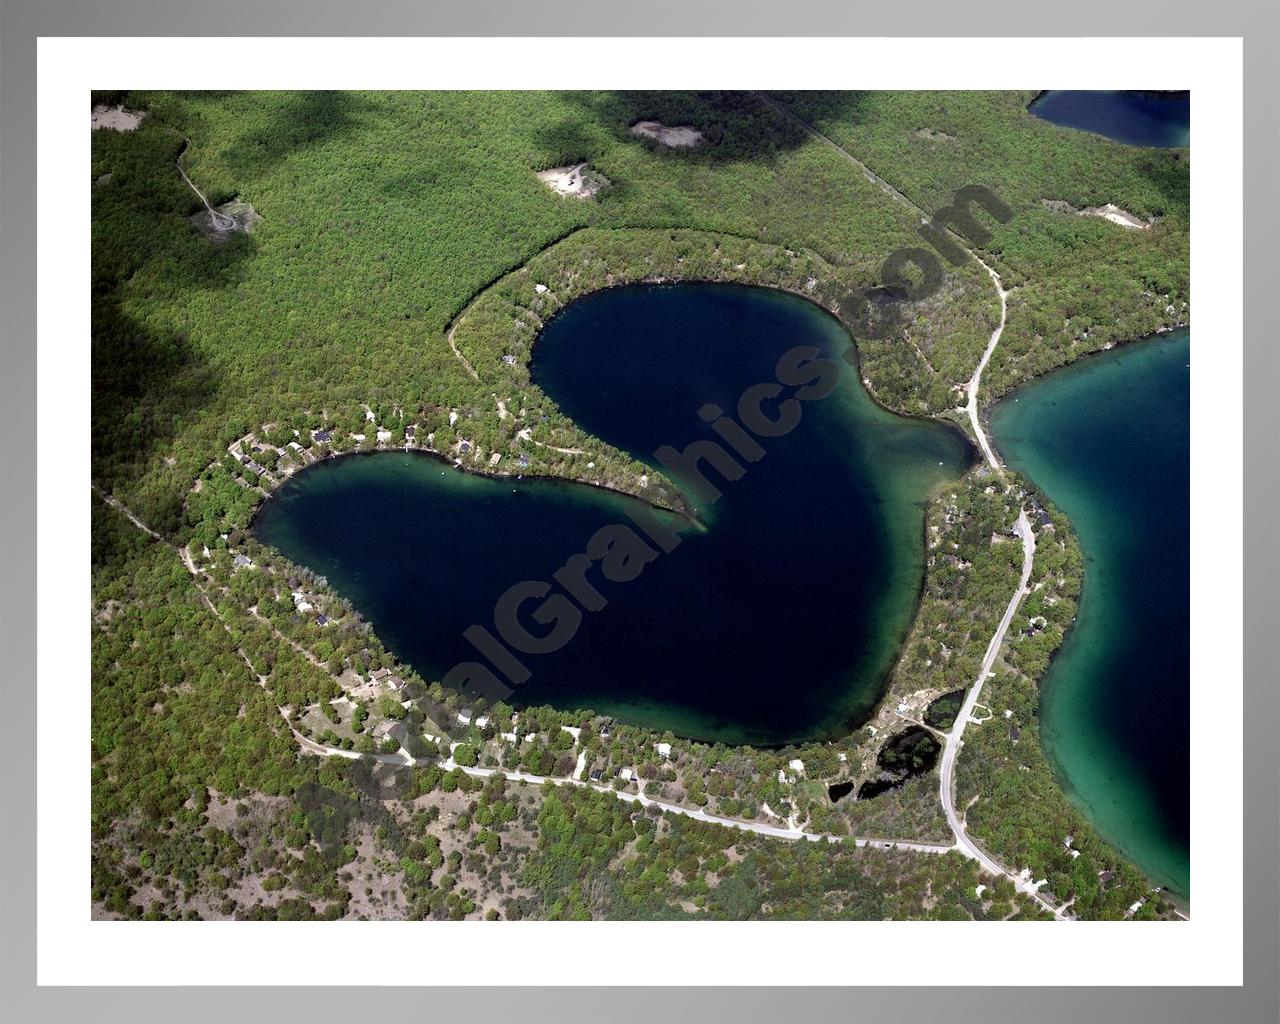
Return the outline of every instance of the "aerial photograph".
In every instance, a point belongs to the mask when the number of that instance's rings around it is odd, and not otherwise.
[[[1017,91],[99,91],[89,100],[92,284],[91,918],[146,921],[913,920],[1183,922],[1190,920],[1190,93],[1042,90]]]

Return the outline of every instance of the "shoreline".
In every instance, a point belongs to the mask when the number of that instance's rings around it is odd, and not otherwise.
[[[1190,912],[1190,894],[1174,887],[1178,882],[1153,875],[1143,868],[1131,848],[1132,838],[1127,842],[1111,838],[1090,812],[1090,805],[1066,772],[1059,758],[1052,755],[1042,730],[1041,748],[1044,759],[1053,773],[1055,783],[1071,805],[1101,838],[1146,877],[1149,883],[1183,911]],[[1045,698],[1050,691],[1060,689],[1064,683],[1082,680],[1053,679],[1055,671],[1069,654],[1071,645],[1080,635],[1086,589],[1096,580],[1081,542],[1081,587],[1076,597],[1077,614],[1064,634],[1061,643],[1053,650],[1036,682],[1041,699],[1041,722]],[[1175,328],[1133,338],[1106,350],[1090,352],[1086,356],[1126,355],[1135,348],[1153,346],[1163,341],[1178,343],[1177,332],[1190,331],[1190,323],[1185,323]],[[1029,385],[1045,383],[1056,370],[1087,370],[1086,360],[1082,357],[1038,375],[1010,392],[1002,402],[1014,399]],[[1072,528],[1079,538],[1075,522],[1045,490],[1042,484],[1026,475],[1027,482]]]
[[[816,743],[834,743],[847,741],[875,718],[885,703],[928,589],[929,509],[944,493],[958,487],[983,465],[980,448],[956,419],[903,413],[881,402],[862,377],[857,339],[834,311],[810,295],[788,287],[701,278],[674,279],[659,277],[609,285],[583,292],[547,317],[530,347],[530,361],[546,326],[575,302],[608,290],[697,287],[762,290],[799,299],[817,310],[840,331],[849,348],[844,352],[834,351],[828,355],[834,362],[847,362],[856,379],[849,386],[858,388],[878,411],[892,417],[937,427],[963,442],[964,464],[955,476],[932,485],[923,498],[915,534],[919,546],[914,555],[919,571],[905,618],[902,635],[894,645],[877,687],[877,696],[865,712],[853,714],[814,732],[780,741],[754,738],[729,743],[717,736],[673,729],[675,735],[690,742],[706,744],[726,742],[728,746],[774,751]],[[431,457],[448,469],[497,481],[517,479],[513,473],[490,470],[485,463],[472,468],[433,448],[384,444],[373,447],[333,451],[277,480],[254,508],[246,530],[252,532],[269,500],[294,477],[318,466],[350,456],[369,456],[402,453]],[[687,527],[707,528],[695,511],[664,505],[619,488],[551,473],[524,472],[524,477],[561,486],[586,485],[676,516]],[[662,732],[662,728],[634,723],[638,727]],[[678,482],[672,481],[679,494],[688,497]],[[642,462],[634,453],[620,449],[623,453]],[[658,474],[664,472],[660,466],[653,467]],[[288,558],[272,548],[280,558]],[[690,423],[697,422],[691,412]]]
[[[945,415],[921,415],[901,412],[882,401],[866,383],[861,370],[861,354],[857,340],[836,311],[811,295],[782,283],[765,284],[700,277],[679,278],[658,275],[589,288],[558,307],[544,322],[531,343],[526,369],[532,366],[532,353],[547,324],[580,298],[617,288],[711,286],[758,288],[802,298],[835,321],[849,339],[857,383],[876,407],[891,415],[947,427],[963,438],[972,462],[955,480],[935,486],[926,499],[920,533],[926,555],[928,550],[928,507],[938,500],[941,492],[970,478],[977,469],[988,465],[982,448],[958,421]],[[452,470],[494,480],[515,479],[509,472],[491,472],[487,466],[469,467],[435,449],[416,446],[377,446],[367,449],[329,450],[324,457],[302,466],[271,486],[253,509],[245,528],[251,532],[263,507],[292,478],[316,465],[351,456],[412,453],[433,458]],[[740,744],[764,750],[777,750],[810,742],[835,742],[846,739],[874,719],[889,693],[891,682],[906,650],[929,583],[926,557],[906,633],[885,673],[883,690],[872,711],[865,719],[849,718],[839,728],[825,730],[809,738],[781,744]],[[525,472],[524,477],[564,486],[582,485],[632,500],[684,520],[689,525],[701,524],[693,510],[673,507],[617,487],[553,473]],[[988,430],[990,410],[1026,386],[1060,370],[1080,363],[1085,358],[1167,334],[1189,325],[1182,326],[1113,343],[1110,348],[1089,350],[1069,361],[1027,378],[978,407],[978,418]],[[454,318],[457,327],[475,299]],[[495,284],[528,268],[522,267],[501,276]],[[693,736],[684,736],[691,742],[715,742]],[[531,378],[530,385],[554,402]],[[670,481],[677,493],[685,494],[676,481]],[[990,275],[991,271],[980,259],[979,264]],[[1061,647],[1052,654],[1051,666]],[[577,227],[570,235],[587,229]],[[990,451],[998,452],[993,441]]]
[[[406,454],[430,458],[438,461],[451,470],[468,475],[498,481],[519,479],[508,472],[489,472],[483,469],[472,469],[460,464],[433,448],[414,446],[379,447],[340,451],[332,450],[326,455],[298,468],[276,482],[255,505],[244,528],[250,532],[265,504],[274,498],[276,493],[290,481],[308,470],[349,457]],[[688,512],[647,500],[636,494],[603,484],[548,473],[524,472],[523,477],[560,485],[589,487],[641,503],[649,507],[687,520],[691,526],[699,521]]]

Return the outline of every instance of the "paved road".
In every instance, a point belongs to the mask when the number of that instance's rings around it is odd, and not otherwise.
[[[954,775],[956,760],[963,745],[963,734],[970,720],[985,682],[992,670],[1008,629],[1027,590],[1032,569],[1035,549],[1035,537],[1025,511],[1021,509],[1015,528],[1023,542],[1023,562],[1019,583],[987,648],[977,679],[971,687],[952,727],[946,738],[940,771],[940,799],[960,851],[975,860],[990,873],[1006,877],[1021,891],[1059,918],[1067,908],[1055,906],[1040,895],[1031,882],[1025,881],[979,847],[967,834],[965,824],[955,805],[955,788]]]

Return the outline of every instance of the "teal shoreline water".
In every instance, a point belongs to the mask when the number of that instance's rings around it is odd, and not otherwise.
[[[1009,465],[1032,480],[1068,516],[1078,534],[1085,561],[1084,584],[1076,623],[1042,682],[1041,733],[1044,748],[1068,795],[1104,836],[1155,880],[1180,895],[1189,897],[1189,418],[1190,336],[1185,329],[1093,356],[1025,387],[997,405],[991,416],[992,435]]]
[[[952,426],[897,416],[876,405],[841,356],[852,342],[837,320],[806,299],[768,289],[686,284],[609,289],[576,301],[547,324],[533,351],[534,380],[586,431],[649,462],[656,448],[716,437],[698,414],[709,402],[731,411],[751,386],[773,380],[779,355],[797,345],[813,346],[838,366],[839,384],[830,396],[804,404],[800,425],[784,436],[760,439],[766,453],[736,481],[719,481],[724,497],[713,504],[695,502],[701,527],[684,530],[680,546],[649,563],[634,581],[599,585],[608,607],[589,614],[565,648],[523,659],[533,675],[510,698],[515,704],[584,708],[695,739],[771,746],[841,735],[873,713],[918,604],[924,565],[923,509],[934,489],[961,476],[974,457],[969,441]],[[441,679],[453,664],[479,657],[461,634],[474,623],[493,628],[495,602],[513,583],[547,580],[606,523],[629,523],[636,500],[577,484],[472,475],[402,452],[331,461],[297,474],[263,507],[253,527],[259,539],[323,576],[358,608],[391,650],[429,679]]]

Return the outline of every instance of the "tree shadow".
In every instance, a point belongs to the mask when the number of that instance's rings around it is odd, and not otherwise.
[[[368,107],[368,101],[358,93],[346,91],[310,91],[284,94],[271,93],[269,103],[249,112],[247,129],[221,151],[220,159],[236,179],[248,180],[269,172],[294,153],[320,144],[351,129],[357,122],[357,115]]]
[[[586,122],[569,120],[572,129],[559,122],[545,130],[537,140],[550,150],[574,141],[574,132],[603,132],[617,141],[658,151],[680,159],[708,162],[747,161],[771,162],[777,155],[806,143],[806,132],[774,110],[756,93],[745,91],[616,91],[612,92],[567,92],[560,95],[586,118]],[[667,147],[655,140],[634,134],[630,128],[639,121],[656,121],[670,127],[690,124],[703,134],[702,144],[688,148]]]
[[[244,262],[255,252],[252,236],[240,235],[218,244],[200,235],[187,218],[202,205],[178,174],[175,163],[182,141],[180,134],[160,124],[145,125],[132,133],[95,132],[92,149],[91,346],[92,477],[106,487],[143,481],[145,506],[135,508],[157,530],[177,527],[183,490],[155,473],[157,455],[169,454],[184,425],[213,402],[218,390],[217,376],[184,333],[136,318],[126,306],[130,294],[147,294],[180,309],[185,296],[235,286],[243,277]]]
[[[242,264],[253,255],[256,246],[250,234],[237,233],[219,243],[202,236],[190,219],[204,209],[202,202],[180,176],[176,161],[184,143],[179,133],[168,127],[143,123],[143,127],[132,133],[94,132],[92,155],[92,239],[91,250],[93,290],[98,295],[136,277],[179,289],[229,288],[242,280]]]
[[[212,404],[219,388],[216,373],[182,333],[162,332],[142,323],[121,309],[118,293],[94,296],[92,311],[91,376],[92,478],[111,489],[117,481],[137,482],[154,468],[157,454],[169,451],[183,424]],[[171,530],[178,527],[182,494],[165,487],[148,496],[147,505],[138,509],[156,529]]]

